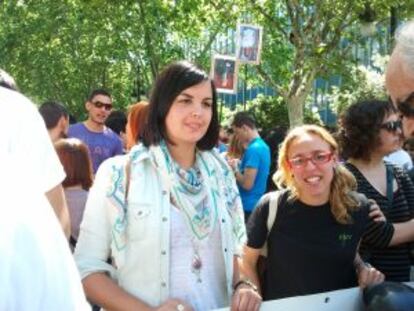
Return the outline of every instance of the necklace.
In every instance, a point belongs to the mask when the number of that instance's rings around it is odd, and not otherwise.
[[[202,283],[201,275],[201,271],[202,267],[203,266],[201,257],[199,251],[200,244],[195,241],[193,237],[192,241],[193,251],[193,258],[191,264],[191,272],[196,276],[197,280],[198,283]]]

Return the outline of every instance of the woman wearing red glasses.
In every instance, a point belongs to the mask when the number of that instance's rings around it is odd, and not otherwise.
[[[293,296],[311,294],[356,286],[359,282],[360,286],[383,281],[383,275],[378,271],[365,265],[357,255],[357,249],[362,237],[379,248],[387,246],[393,235],[393,226],[384,222],[375,222],[371,219],[369,203],[363,204],[350,192],[356,188],[356,182],[351,173],[338,163],[338,147],[333,137],[323,128],[313,125],[305,125],[291,130],[281,145],[278,161],[279,168],[274,177],[275,182],[286,189],[279,192],[278,207],[275,220],[268,233],[267,225],[271,193],[264,196],[257,205],[247,225],[248,241],[244,251],[242,270],[255,284],[259,286],[256,265],[262,247],[267,241],[267,269],[264,276],[264,282],[261,287],[264,300],[269,300]],[[373,213],[378,216],[376,209]]]
[[[408,242],[414,240],[414,223],[412,219],[414,211],[414,186],[406,173],[399,167],[384,162],[383,157],[401,148],[402,144],[402,133],[401,122],[393,105],[385,101],[372,100],[357,103],[353,105],[346,111],[341,120],[340,139],[343,156],[348,159],[347,166],[357,179],[358,191],[375,200],[385,215],[388,221],[394,223],[395,231],[392,243],[397,246],[381,249],[375,248],[364,243],[361,244],[361,255],[375,267],[384,273],[387,281],[410,281],[411,246]]]

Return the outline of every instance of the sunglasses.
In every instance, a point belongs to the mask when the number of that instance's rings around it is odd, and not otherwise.
[[[112,104],[103,103],[99,101],[94,101],[96,102],[92,102],[92,103],[95,107],[99,109],[103,107],[104,107],[105,110],[108,111],[112,110],[113,107]]]
[[[330,152],[326,152],[316,151],[311,154],[311,155],[307,157],[303,156],[299,156],[289,159],[288,162],[291,167],[298,169],[304,168],[308,163],[310,161],[316,166],[318,166],[324,164],[328,162],[332,159],[334,153]]]
[[[405,117],[414,117],[414,92],[410,94],[406,100],[402,101],[397,101],[397,106],[401,114]]]
[[[389,132],[395,132],[399,129],[402,129],[402,124],[401,120],[397,120],[395,121],[391,121],[381,124],[380,128],[383,129],[387,130]]]

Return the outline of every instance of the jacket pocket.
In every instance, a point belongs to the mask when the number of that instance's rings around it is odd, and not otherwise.
[[[127,218],[128,216],[127,238],[132,241],[136,240],[143,239],[148,232],[150,217],[151,216],[152,204],[148,203],[140,202],[130,202],[128,205]]]

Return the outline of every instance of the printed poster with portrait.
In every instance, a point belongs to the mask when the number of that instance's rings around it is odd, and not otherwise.
[[[259,64],[260,60],[261,49],[262,41],[262,27],[254,25],[244,24],[238,24],[237,29],[237,43],[236,56],[237,60],[243,63]]]
[[[215,84],[217,91],[221,93],[235,94],[237,90],[237,63],[235,57],[220,55],[215,55],[212,60],[212,72],[211,74]]]

